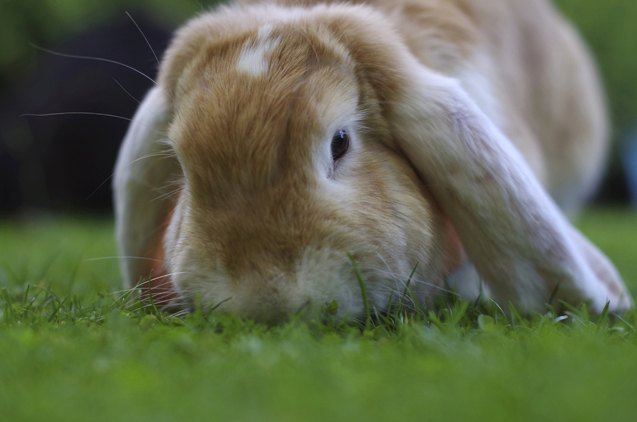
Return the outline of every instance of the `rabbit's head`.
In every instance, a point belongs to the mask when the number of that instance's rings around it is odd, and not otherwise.
[[[454,243],[426,188],[400,150],[394,148],[392,126],[384,113],[385,94],[375,85],[384,75],[369,74],[337,29],[342,23],[315,11],[316,16],[260,22],[255,16],[254,26],[221,31],[227,17],[217,15],[218,23],[206,17],[196,21],[179,34],[162,68],[161,83],[169,97],[173,115],[167,134],[182,169],[183,180],[165,239],[167,269],[180,296],[199,297],[203,305],[254,317],[268,318],[336,301],[342,314],[359,314],[364,307],[358,276],[367,282],[366,296],[378,310],[401,297],[408,282],[423,296],[427,290],[442,288],[442,278],[453,263],[444,261]],[[211,36],[210,27],[223,33]]]

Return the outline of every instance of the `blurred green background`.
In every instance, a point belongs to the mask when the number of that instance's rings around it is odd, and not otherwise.
[[[2,93],[11,84],[15,82],[37,66],[38,58],[42,53],[33,48],[31,44],[42,46],[50,46],[85,30],[122,17],[127,10],[134,16],[140,12],[144,12],[159,23],[173,29],[191,16],[221,2],[212,0],[205,1],[193,0],[16,0],[0,0],[0,88]]]
[[[47,54],[34,48],[33,44],[44,47],[58,48],[63,41],[92,28],[117,20],[127,19],[124,11],[128,11],[133,15],[148,18],[168,30],[172,30],[190,17],[218,3],[213,0],[44,0],[0,0],[0,104],[4,102],[8,92],[28,80],[28,76],[45,66]],[[591,48],[599,64],[609,100],[609,107],[612,118],[615,147],[606,188],[611,190],[624,183],[619,164],[619,144],[637,123],[637,23],[637,0],[555,0],[556,4],[579,29]],[[151,57],[148,49],[143,45],[138,54]],[[108,52],[94,51],[95,56],[106,56]],[[31,110],[15,110],[16,115]]]
[[[621,135],[634,126],[637,121],[637,1],[631,0],[559,0],[555,2],[561,8],[566,16],[577,26],[596,57],[606,87],[611,114],[614,124],[614,132],[616,137]]]

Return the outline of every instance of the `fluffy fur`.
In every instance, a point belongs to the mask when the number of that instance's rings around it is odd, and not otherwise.
[[[495,300],[528,311],[540,310],[550,302],[587,303],[599,313],[608,301],[613,312],[631,307],[633,303],[613,265],[562,214],[576,211],[598,182],[607,147],[604,106],[594,68],[576,35],[545,0],[420,0],[343,2],[322,1],[237,2],[189,21],[176,35],[163,60],[158,85],[148,95],[131,124],[117,164],[114,181],[118,238],[126,284],[140,285],[159,302],[186,306],[196,301],[209,308],[267,320],[336,301],[342,316],[359,315],[364,307],[351,259],[359,263],[372,306],[382,309],[409,287],[417,301],[426,302],[451,284],[463,291],[478,280]],[[348,152],[335,163],[330,152],[332,136],[342,129],[352,138]]]

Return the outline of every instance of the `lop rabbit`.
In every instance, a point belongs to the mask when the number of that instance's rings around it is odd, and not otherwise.
[[[605,109],[594,66],[574,31],[545,0],[372,0],[364,1],[239,1],[196,17],[178,31],[160,66],[159,80],[138,109],[121,148],[114,176],[117,235],[125,284],[139,287],[159,304],[187,307],[193,304],[267,321],[336,300],[340,317],[356,317],[365,307],[356,275],[364,279],[369,305],[382,310],[408,287],[417,301],[425,303],[451,286],[470,295],[480,283],[483,292],[504,305],[511,303],[523,312],[541,311],[549,303],[589,304],[592,311],[629,309],[633,303],[618,273],[606,257],[566,219],[580,207],[600,179],[608,145]]]

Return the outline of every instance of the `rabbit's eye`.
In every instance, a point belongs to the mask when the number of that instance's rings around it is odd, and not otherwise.
[[[331,146],[332,157],[334,161],[335,161],[343,157],[349,148],[350,142],[350,138],[348,134],[345,130],[338,130],[334,135],[332,139]]]

